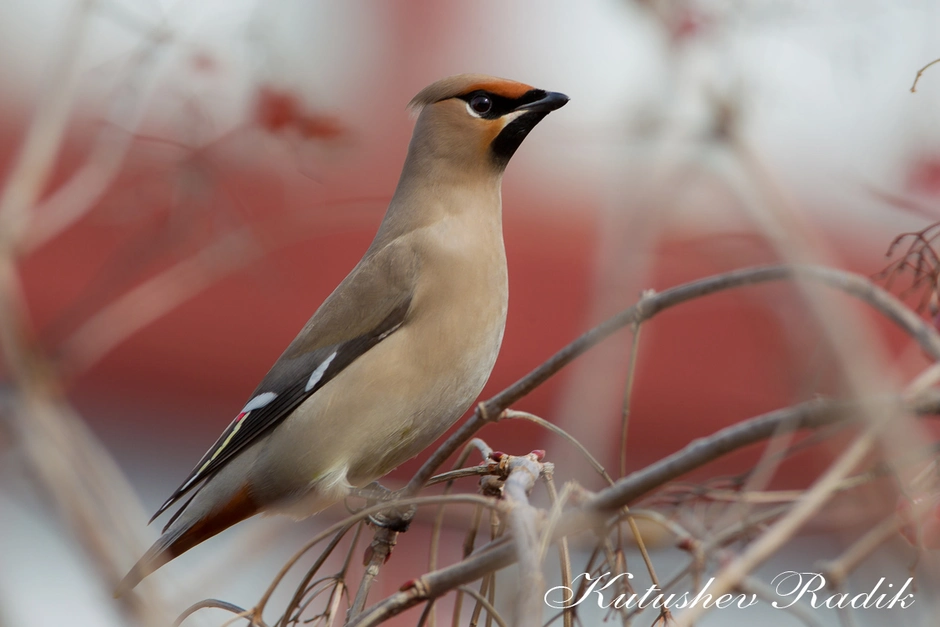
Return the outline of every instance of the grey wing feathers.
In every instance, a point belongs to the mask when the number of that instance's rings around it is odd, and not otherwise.
[[[364,260],[331,295],[271,369],[253,393],[249,402],[203,457],[186,479],[152,517],[152,521],[191,490],[222,467],[249,444],[285,419],[299,405],[354,361],[397,329],[404,322],[411,304],[413,291],[412,268],[391,265],[378,254]],[[349,298],[349,287],[361,293],[358,298]]]

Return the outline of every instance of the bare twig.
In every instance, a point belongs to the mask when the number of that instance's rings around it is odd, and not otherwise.
[[[530,373],[486,402],[479,405],[476,412],[441,445],[422,466],[403,490],[403,494],[413,494],[421,489],[439,466],[487,423],[498,420],[503,411],[546,381],[568,364],[604,339],[625,326],[648,320],[664,310],[700,297],[727,290],[772,281],[799,279],[816,282],[846,293],[867,303],[905,331],[935,360],[940,360],[940,337],[935,330],[893,296],[860,275],[819,266],[793,265],[778,265],[743,269],[695,281],[654,294],[595,327],[566,346]]]
[[[504,485],[504,497],[509,506],[507,517],[516,549],[520,570],[519,584],[520,590],[517,598],[515,624],[521,627],[538,627],[541,622],[542,594],[544,589],[539,551],[538,516],[535,508],[528,503],[528,496],[542,472],[541,460],[533,453],[523,456],[512,456],[509,463],[510,471]]]
[[[353,603],[348,613],[348,619],[352,620],[361,612],[365,605],[372,584],[390,555],[394,547],[397,543],[398,531],[387,527],[378,527],[376,531],[368,552],[369,558]]]
[[[23,143],[10,171],[0,197],[0,255],[13,255],[11,249],[17,244],[29,220],[29,214],[47,183],[61,145],[76,91],[80,53],[87,32],[86,23],[96,3],[92,0],[84,0],[73,5],[73,12],[66,24],[63,36],[57,43],[61,51],[54,56],[55,62]]]
[[[173,626],[178,627],[190,616],[203,609],[213,608],[227,611],[235,615],[233,619],[245,618],[252,626],[267,627],[264,622],[259,619],[252,618],[251,612],[231,603],[214,599],[206,599],[192,605],[182,612],[178,618],[174,621]]]
[[[505,410],[502,414],[503,419],[524,419],[535,423],[553,432],[572,444],[589,462],[596,471],[606,480],[609,485],[613,485],[614,481],[600,463],[578,440],[556,425],[530,413],[513,410]],[[654,583],[658,584],[658,578],[639,529],[635,522],[629,516],[629,511],[627,507],[627,520],[646,567]],[[618,535],[620,531],[618,527]]]
[[[838,422],[856,420],[862,404],[872,406],[879,412],[909,411],[921,415],[940,413],[940,393],[932,391],[916,399],[903,400],[895,397],[842,401],[818,399],[756,417],[723,429],[708,437],[695,441],[682,450],[624,478],[585,501],[582,505],[567,512],[557,526],[553,535],[556,539],[594,527],[598,519],[608,516],[660,485],[738,449],[770,437],[782,421],[792,421],[802,429],[815,429]],[[376,624],[415,605],[445,593],[513,563],[515,559],[514,547],[501,542],[485,547],[457,564],[428,573],[413,581],[409,587],[366,609],[349,627],[363,627]]]
[[[827,470],[823,475],[785,515],[763,534],[746,548],[742,554],[728,565],[719,571],[711,587],[711,592],[717,597],[735,588],[753,569],[764,561],[792,537],[809,518],[824,505],[832,492],[850,471],[857,466],[875,443],[875,434],[870,429],[865,431]],[[675,627],[689,627],[709,610],[700,604],[678,615]]]
[[[545,533],[546,538],[550,537],[550,531],[553,525],[552,521],[561,515],[562,508],[567,498],[567,485],[565,494],[559,497],[554,483],[553,472],[543,471],[543,476],[552,506],[552,515]],[[570,555],[567,538],[561,537],[558,542],[558,546],[562,585],[570,589],[572,579]],[[573,627],[573,612],[571,607],[565,607],[562,611],[563,615],[564,627]],[[539,550],[539,563],[544,559],[544,550]]]
[[[212,244],[203,248],[192,258],[181,262],[167,271],[140,284],[98,312],[61,345],[60,352],[63,369],[68,373],[82,372],[132,335],[201,292],[218,279],[238,268],[249,264],[260,256],[260,251],[253,241],[249,229],[244,229],[227,234]]]
[[[916,93],[916,88],[919,81],[924,72],[930,67],[940,62],[940,57],[928,63],[919,70],[916,75],[912,85],[910,89],[911,93]]]
[[[147,69],[164,43],[170,40],[169,32],[162,35],[147,38],[135,55],[135,59],[128,73],[129,79],[122,89],[124,93],[116,95],[112,100],[110,113],[88,154],[84,163],[67,181],[56,189],[35,208],[17,246],[20,254],[25,256],[63,232],[94,207],[117,177],[134,141],[134,133],[140,122],[145,108],[147,91],[142,78],[148,76]]]
[[[621,425],[620,462],[620,476],[626,476],[627,458],[627,445],[629,421],[631,408],[631,401],[636,370],[639,343],[642,327],[640,323],[633,324],[633,330],[628,367],[628,372],[625,385]],[[651,294],[647,292],[644,297]]]
[[[390,505],[405,506],[412,505],[419,506],[443,503],[458,503],[473,504],[489,508],[498,508],[502,506],[494,499],[472,494],[419,497],[412,497],[378,504],[364,508],[349,516],[335,523],[319,533],[292,556],[273,579],[261,599],[253,610],[259,615],[264,609],[278,585],[298,561],[313,547],[332,535],[347,532],[352,525],[365,519],[371,515],[377,514],[388,509]],[[319,560],[311,570],[315,571],[326,557],[321,556],[322,560]],[[295,596],[294,605],[299,599]],[[312,579],[312,573],[307,580]],[[285,612],[285,619],[289,615]],[[299,589],[304,589],[306,584]]]
[[[449,494],[453,487],[454,480],[466,475],[458,474],[467,471],[489,470],[489,465],[485,467],[480,466],[467,469],[461,469],[474,449],[480,450],[484,460],[489,458],[491,450],[481,439],[474,438],[464,448],[454,465],[454,470],[449,473],[443,473],[429,479],[428,486],[440,481],[447,481],[442,493]],[[445,509],[443,504],[438,507],[432,529],[429,552],[428,570],[436,570],[441,531],[443,525]],[[429,603],[425,611],[426,620],[430,627],[436,627],[436,613],[433,603]],[[459,592],[456,599],[459,606],[460,597]],[[491,465],[496,466],[498,462],[493,461]],[[471,527],[474,534],[476,527]]]
[[[501,627],[507,627],[507,624],[492,604],[481,594],[468,586],[461,586],[457,589],[475,598],[480,605],[486,610],[489,616]]]
[[[903,519],[895,513],[883,520],[854,543],[836,559],[819,563],[819,566],[827,581],[835,585],[841,585],[849,574],[853,572],[862,561],[888,540],[896,535],[903,524]]]

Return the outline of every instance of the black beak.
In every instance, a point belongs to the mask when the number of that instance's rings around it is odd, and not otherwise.
[[[548,113],[562,107],[569,101],[569,97],[564,94],[556,92],[547,92],[543,98],[517,107],[514,111],[531,111]]]

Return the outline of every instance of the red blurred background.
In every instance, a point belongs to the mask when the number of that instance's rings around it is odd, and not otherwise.
[[[884,252],[894,236],[935,220],[940,183],[940,152],[934,114],[940,95],[940,74],[926,73],[916,95],[907,92],[917,69],[940,52],[933,37],[940,14],[926,2],[901,7],[837,2],[825,8],[772,3],[739,11],[693,2],[511,3],[207,3],[200,6],[125,1],[78,11],[68,2],[14,2],[0,11],[0,83],[7,99],[0,121],[0,161],[8,172],[56,60],[64,33],[82,19],[74,110],[38,213],[55,210],[56,193],[92,162],[98,142],[112,142],[121,159],[75,222],[24,257],[20,268],[38,344],[67,367],[67,394],[138,487],[147,510],[157,506],[228,423],[282,349],[368,246],[397,178],[412,127],[404,105],[421,87],[445,74],[486,71],[570,95],[571,104],[545,120],[515,156],[504,181],[504,214],[511,297],[504,345],[484,398],[506,387],[598,321],[635,302],[642,289],[660,289],[725,270],[782,259],[758,217],[765,197],[781,200],[800,228],[786,236],[810,242],[816,260],[870,275],[885,266]],[[664,313],[643,327],[631,406],[627,467],[634,470],[738,420],[840,389],[822,332],[793,286],[775,284],[712,296]],[[611,470],[619,467],[620,422],[631,335],[623,331],[515,406],[547,418],[581,440]],[[505,422],[481,432],[493,447],[513,454],[546,448],[560,475],[598,489],[602,484],[566,444],[530,424]],[[135,301],[139,311],[167,311],[125,333],[100,316],[137,287],[176,271],[192,292],[156,291],[157,302]],[[917,373],[927,361],[891,324],[863,311],[901,377]],[[775,477],[776,487],[805,486],[830,460],[832,446],[820,446],[792,458]],[[756,449],[709,467],[698,479],[746,471],[761,452]],[[200,253],[234,234],[246,235],[223,254],[203,259]],[[395,471],[389,482],[406,481],[423,456]],[[117,338],[112,350],[96,352],[110,332]],[[386,592],[401,583],[388,571]]]

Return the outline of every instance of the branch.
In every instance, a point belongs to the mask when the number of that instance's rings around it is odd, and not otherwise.
[[[516,558],[520,562],[519,587],[516,608],[515,624],[521,627],[537,627],[541,624],[542,590],[544,589],[539,547],[539,518],[536,508],[529,504],[528,496],[542,473],[542,462],[536,452],[523,456],[510,456],[509,461],[510,473],[504,484],[503,495],[509,506],[507,516],[512,539],[516,550]]]
[[[809,518],[822,508],[843,479],[862,461],[876,442],[876,430],[873,424],[843,453],[786,514],[745,549],[743,553],[717,573],[711,590],[716,598],[732,590],[758,566],[765,561],[798,531]],[[703,605],[698,605],[680,614],[676,621],[676,627],[689,627],[709,610]]]
[[[554,541],[592,528],[598,519],[609,516],[664,483],[683,475],[727,454],[771,437],[780,424],[787,423],[795,429],[816,429],[836,423],[855,421],[861,409],[874,409],[885,412],[908,412],[919,415],[940,415],[940,390],[931,392],[907,401],[897,396],[849,401],[842,400],[818,399],[758,416],[723,429],[708,437],[697,440],[670,456],[622,479],[564,515],[553,534]],[[408,587],[365,610],[349,627],[363,627],[375,625],[413,606],[437,597],[515,562],[516,550],[514,544],[501,542],[489,545],[457,564],[431,572],[411,582]]]
[[[916,93],[916,88],[919,81],[925,71],[930,67],[940,62],[940,57],[928,63],[919,70],[916,75],[910,90],[911,93]]]
[[[12,256],[11,248],[15,247],[30,218],[31,211],[49,179],[64,136],[77,87],[80,52],[88,32],[87,25],[94,4],[93,0],[85,0],[74,4],[72,14],[58,43],[59,51],[55,56],[55,62],[23,143],[11,168],[0,198],[0,254]]]
[[[644,297],[636,304],[581,335],[523,378],[479,406],[474,414],[443,443],[422,466],[402,492],[405,496],[416,494],[440,466],[485,424],[499,420],[503,411],[541,385],[569,363],[612,334],[628,325],[641,323],[670,308],[697,298],[731,289],[773,281],[800,279],[816,282],[846,293],[866,303],[893,322],[911,336],[931,358],[940,362],[940,336],[934,328],[925,322],[896,298],[861,275],[825,267],[804,265],[774,265],[742,269],[698,280]]]

